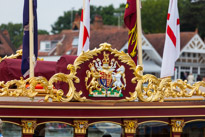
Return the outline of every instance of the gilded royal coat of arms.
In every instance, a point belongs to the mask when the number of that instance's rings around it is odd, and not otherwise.
[[[123,65],[119,65],[118,61],[117,61],[113,58],[110,62],[109,58],[109,54],[106,54],[106,52],[104,52],[103,55],[104,58],[101,60],[98,58],[89,64],[89,66],[87,66],[91,69],[86,71],[85,84],[87,90],[89,90],[89,96],[92,97],[123,97],[122,90],[122,89],[125,90],[126,86],[125,72],[125,68]]]

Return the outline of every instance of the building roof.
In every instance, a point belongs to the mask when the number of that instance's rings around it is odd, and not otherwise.
[[[145,36],[152,45],[154,47],[161,57],[162,57],[163,53],[165,38],[165,33],[160,33],[156,34],[146,34]],[[185,46],[191,39],[192,38],[193,38],[195,34],[196,36],[196,32],[181,32],[180,35],[180,46],[181,44],[180,49],[182,50]]]
[[[103,25],[103,20],[101,16],[95,16],[94,23],[90,25],[90,33],[91,31],[90,38],[90,50],[95,49],[93,48],[98,48],[100,44],[106,42],[111,44],[113,49],[114,48],[115,48],[119,50],[123,48],[127,42],[128,40],[128,29],[123,27],[114,26],[108,25]],[[61,42],[57,44],[57,46],[49,52],[45,52],[39,51],[39,56],[60,55],[58,56],[63,55],[69,52],[70,55],[76,55],[77,53],[77,44],[76,46],[72,46],[72,41],[73,43],[74,38],[78,37],[79,33],[80,20],[80,16],[76,14],[76,17],[73,23],[72,29],[75,29],[73,30],[63,30],[60,34],[50,35],[39,35],[39,47],[38,47],[40,50],[40,41],[56,41],[54,40],[61,41]],[[144,35],[146,38],[159,54],[162,58],[163,53],[165,38],[165,33],[159,33],[157,34],[146,34]],[[183,49],[188,42],[194,37],[194,35],[198,33],[197,31],[193,32],[181,32],[181,49]]]
[[[119,28],[115,26],[111,27],[112,26],[103,26],[103,29],[99,29],[95,30],[96,29],[91,29],[90,44],[90,48],[91,50],[95,48],[99,47],[100,44],[106,42],[111,44],[112,46],[112,48],[120,49],[126,43],[128,39],[128,30],[124,28]],[[65,36],[64,41],[63,39],[62,44],[64,46],[60,47],[60,49],[57,47],[55,51],[57,54],[58,55],[62,55],[66,54],[66,52],[70,50],[71,51],[70,55],[76,55],[77,53],[77,47],[73,47],[72,45],[73,39],[79,35],[79,31],[77,30],[63,30],[60,34],[50,35],[39,35],[38,38],[38,49],[40,49],[40,42],[43,41],[55,41],[55,40],[59,41]],[[48,56],[49,54],[50,53],[46,52],[39,51],[39,56]],[[53,55],[52,53],[51,55]],[[59,50],[61,51],[58,51]]]
[[[115,48],[119,50],[125,45],[128,40],[128,30],[125,28],[121,28],[108,26],[104,26],[103,29],[91,29],[90,44],[90,49],[98,48],[100,44],[106,42],[111,44],[113,49],[114,48]],[[70,50],[70,55],[76,55],[77,51],[77,47],[72,47],[72,42],[74,38],[79,36],[78,35],[79,31],[67,30],[63,30],[60,34],[50,35],[39,35],[39,50],[40,48],[40,41],[53,41],[57,40],[60,41],[63,37],[65,34],[65,38],[62,43],[61,51],[58,51],[57,55],[62,55],[66,54],[66,52]],[[144,34],[147,39],[156,50],[162,58],[163,53],[165,38],[165,33],[160,33],[156,34]],[[196,32],[182,32],[180,33],[181,37],[181,49],[183,49],[188,42],[196,35]],[[43,52],[39,51],[39,56],[48,56],[49,52]]]
[[[3,57],[7,55],[10,55],[15,53],[16,49],[15,48],[11,43],[9,34],[7,30],[1,31],[0,29],[0,56]]]
[[[115,48],[119,50],[123,48],[127,42],[128,40],[128,30],[127,28],[109,25],[103,25],[103,20],[101,16],[95,16],[94,23],[90,25],[90,33],[91,31],[90,38],[90,50],[95,49],[93,48],[98,48],[100,44],[106,42],[111,44],[113,49],[114,48]],[[70,55],[76,55],[77,53],[77,44],[76,46],[72,46],[73,39],[79,36],[80,22],[80,16],[76,14],[75,20],[74,20],[72,28],[74,30],[63,30],[60,34],[50,35],[39,35],[39,47],[38,47],[40,50],[40,41],[56,41],[54,40],[61,41],[61,42],[57,44],[57,46],[49,52],[45,52],[39,51],[39,56],[43,56],[58,55],[60,56],[65,54],[69,52]],[[157,34],[146,34],[144,35],[146,38],[159,54],[162,58],[163,53],[165,38],[165,33],[159,33]],[[197,30],[194,32],[181,32],[181,49],[183,49],[186,45],[194,36],[194,35],[198,33]]]
[[[90,44],[90,49],[93,49],[99,47],[100,44],[106,42],[111,44],[113,49],[115,48],[119,50],[125,45],[128,40],[128,30],[124,28],[120,28],[120,30],[118,27],[108,28],[110,27],[105,27],[102,29],[94,30],[92,31],[91,29]]]
[[[103,26],[103,28],[101,29],[91,29],[90,44],[90,50],[95,49],[93,48],[98,48],[100,44],[106,42],[111,44],[113,49],[114,48],[115,48],[119,50],[125,45],[128,40],[128,30],[125,28],[119,28],[115,26]],[[62,55],[66,54],[66,52],[70,51],[70,55],[76,55],[77,51],[77,47],[72,47],[72,42],[74,38],[79,36],[78,35],[79,31],[67,30],[63,30],[60,34],[50,35],[39,35],[39,50],[40,48],[40,41],[54,41],[56,40],[60,41],[63,37],[65,34],[65,38],[62,43],[62,47],[60,47],[60,51],[57,51],[57,47],[56,51],[58,55]],[[156,50],[162,58],[163,53],[165,38],[165,33],[159,33],[157,34],[146,34],[144,35],[151,44]],[[181,49],[183,49],[188,42],[196,35],[196,32],[182,32],[180,33],[181,37]],[[48,56],[49,52],[43,52],[39,51],[39,56]]]
[[[76,37],[78,37],[78,31],[68,30],[63,30],[60,34],[50,35],[39,35],[38,38],[38,49],[40,49],[40,42],[43,41],[57,41],[55,40],[59,41],[62,40],[62,43],[63,46],[59,47],[61,48],[56,49],[57,55],[62,55],[66,54],[66,52],[73,49],[72,44],[73,39]],[[39,56],[48,56],[49,52],[45,52],[39,51]],[[63,41],[62,39],[64,37]],[[53,52],[52,56],[54,54]]]

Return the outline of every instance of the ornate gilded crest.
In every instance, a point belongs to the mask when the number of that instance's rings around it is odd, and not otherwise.
[[[89,64],[89,70],[86,71],[85,85],[87,90],[89,90],[89,96],[94,97],[123,97],[122,90],[123,88],[125,91],[126,85],[125,73],[125,69],[124,65],[119,65],[118,61],[116,61],[113,57],[110,62],[109,58],[109,54],[107,54],[104,50],[103,55],[104,58],[101,60],[98,58]],[[88,80],[90,81],[88,84]]]

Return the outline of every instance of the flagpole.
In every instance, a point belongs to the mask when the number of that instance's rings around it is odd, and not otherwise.
[[[82,12],[83,16],[82,27],[83,25],[82,30],[82,38],[83,36],[82,40],[82,44],[81,53],[85,50],[83,48],[84,34],[84,21],[85,15],[84,17],[85,13],[85,0],[83,0],[83,14]]]
[[[33,30],[34,32],[33,28],[34,26],[33,22],[34,20],[33,13],[33,0],[29,0],[29,57],[30,71],[29,69],[30,73],[30,78],[33,77],[34,77],[34,37]]]
[[[141,10],[140,9],[141,5],[140,0],[136,0],[137,2],[136,1],[137,16],[137,39],[138,53],[138,64],[142,66],[143,65],[142,58],[142,33],[141,18]]]

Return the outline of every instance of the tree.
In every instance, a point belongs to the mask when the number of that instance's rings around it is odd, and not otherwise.
[[[90,8],[90,15],[91,23],[95,22],[94,21],[95,15],[101,15],[103,19],[103,23],[107,25],[117,25],[118,21],[116,16],[114,16],[115,10],[113,6],[114,5],[110,5],[105,7],[100,6],[98,7],[91,5]],[[66,29],[71,29],[71,23],[73,22],[74,18],[74,16],[72,20],[71,17],[72,15],[73,17],[76,13],[80,15],[81,15],[81,9],[77,10],[76,12],[76,10],[64,12],[64,15],[59,17],[58,18],[56,22],[50,27],[52,27],[52,31],[50,31],[54,34],[59,33],[63,30]]]
[[[20,24],[7,23],[9,24],[3,24],[0,26],[0,30],[8,30],[10,37],[11,43],[16,47],[14,48],[18,48],[22,43],[23,35],[23,29],[22,24],[18,23]]]
[[[107,25],[117,25],[118,21],[116,16],[114,16],[115,10],[113,6],[114,5],[110,5],[106,7],[100,7],[100,11],[99,15],[101,15],[103,19],[103,23]]]
[[[145,0],[143,1],[142,2],[142,7],[141,11],[142,25],[143,31],[146,33],[165,33],[166,27],[167,15],[169,0]]]
[[[67,29],[71,29],[71,23],[72,23],[74,19],[73,14],[74,16],[77,12],[80,16],[80,10],[78,11],[72,10],[74,11],[70,11],[64,12],[64,15],[57,18],[59,19],[52,25],[51,24],[52,30],[50,31],[54,34],[60,33],[62,30]]]
[[[165,33],[166,29],[167,15],[168,10],[169,0],[142,0],[141,19],[142,17],[142,26],[144,33]],[[190,0],[178,0],[178,4],[180,20],[180,25],[181,31],[194,31],[197,27],[200,35],[203,39],[205,36],[205,2],[204,0],[194,0],[198,2],[190,2]],[[95,22],[94,21],[95,15],[101,15],[103,19],[103,23],[106,25],[118,25],[118,24],[120,18],[120,25],[124,24],[123,23],[123,15],[125,7],[124,3],[117,8],[116,9],[111,5],[103,7],[101,6],[97,7],[92,5],[90,7],[90,13],[91,23]],[[52,26],[52,33],[59,33],[64,29],[71,29],[71,22],[73,22],[73,20],[71,20],[71,11],[66,11],[68,12],[64,12],[64,15],[59,17],[57,21]],[[77,12],[80,16],[81,12],[81,8],[80,10],[74,11],[73,10],[73,14],[74,16]]]
[[[117,25],[118,22],[116,21],[118,21],[116,16],[113,14],[117,11],[116,10],[113,6],[113,5],[106,6],[104,7],[100,6],[98,7],[91,5],[90,8],[91,24],[92,22],[93,24],[95,16],[98,15],[102,16],[103,20],[103,24],[110,25]]]
[[[45,34],[49,35],[49,32],[45,30],[38,30],[38,34]]]
[[[200,0],[197,2],[191,2],[188,0],[180,0],[182,1],[180,9],[181,13],[180,16],[180,23],[181,31],[195,31],[196,29],[196,27],[199,31],[199,35],[203,38],[205,38],[205,7],[205,1],[201,0]]]
[[[168,9],[169,0],[143,0],[142,3],[142,15],[141,13],[142,19],[142,23],[143,31],[146,33],[165,33],[166,29],[166,21]],[[203,39],[205,36],[205,8],[205,4],[204,0],[199,0],[196,2],[192,2],[189,0],[178,0],[178,4],[180,20],[180,30],[181,32],[186,31],[195,31],[197,27],[200,35]]]

